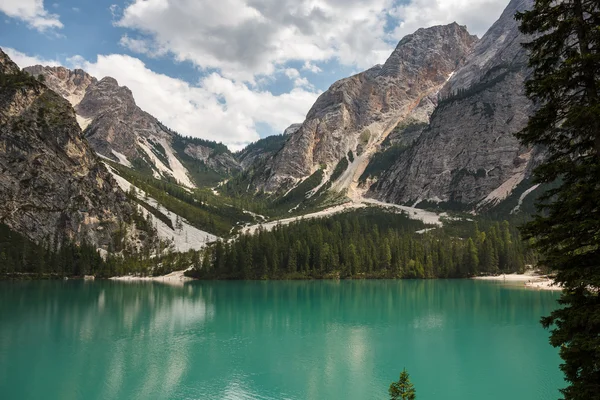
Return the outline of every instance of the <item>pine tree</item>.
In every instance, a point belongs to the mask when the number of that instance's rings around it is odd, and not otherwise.
[[[565,399],[600,399],[600,288],[600,174],[600,33],[600,2],[596,0],[537,0],[532,10],[516,14],[523,33],[532,35],[533,39],[525,45],[530,51],[530,63],[534,76],[526,83],[527,94],[540,106],[526,127],[518,136],[524,144],[541,146],[546,152],[545,161],[535,170],[535,178],[538,183],[558,182],[558,187],[547,192],[540,205],[541,216],[537,216],[524,230],[526,238],[536,238],[537,247],[543,255],[547,266],[557,272],[556,280],[564,289],[559,302],[563,306],[541,321],[544,326],[552,329],[550,343],[559,348],[563,362],[561,368],[569,385],[562,392]]]
[[[412,383],[410,382],[409,375],[405,368],[401,373],[398,381],[391,384],[388,391],[390,396],[390,400],[414,400],[416,397],[416,392]]]
[[[477,249],[472,239],[473,238],[469,238],[467,244],[467,251],[465,254],[466,257],[465,264],[467,268],[467,273],[470,275],[476,275],[478,272],[479,261]]]

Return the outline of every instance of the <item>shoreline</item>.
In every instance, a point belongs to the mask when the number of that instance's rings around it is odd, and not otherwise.
[[[504,274],[492,276],[482,276],[470,278],[476,280],[483,280],[501,282],[516,284],[522,283],[525,288],[532,289],[556,291],[562,291],[562,287],[557,284],[553,279],[545,275],[541,275],[530,272],[527,272],[523,274]]]
[[[180,286],[187,282],[196,281],[227,281],[231,279],[206,279],[189,277],[184,275],[186,270],[174,271],[166,275],[158,276],[146,276],[132,275],[116,276],[108,278],[97,278],[85,276],[69,277],[65,278],[53,277],[48,277],[42,278],[35,276],[27,275],[26,279],[1,279],[7,277],[0,277],[0,281],[24,281],[47,280],[74,280],[93,281],[96,279],[123,282],[137,283],[142,282],[154,282]],[[561,287],[557,285],[553,279],[545,275],[540,275],[529,272],[522,274],[505,274],[489,276],[480,276],[468,278],[455,278],[459,280],[466,279],[504,283],[514,287],[518,287],[530,289],[557,291],[562,291]],[[403,280],[402,278],[398,278],[382,276],[366,276],[350,278],[341,278],[334,276],[328,276],[326,277],[289,277],[281,279],[267,279],[272,281],[287,280],[304,280],[308,281],[319,280]],[[437,278],[430,278],[433,280],[439,279]]]
[[[194,280],[193,278],[188,277],[184,275],[185,270],[178,271],[174,271],[166,275],[158,276],[137,276],[131,275],[119,276],[108,278],[110,280],[122,282],[157,282],[169,284],[174,285],[182,285],[186,282]]]

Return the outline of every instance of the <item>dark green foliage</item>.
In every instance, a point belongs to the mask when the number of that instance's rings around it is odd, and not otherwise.
[[[166,166],[170,168],[170,165],[166,151],[162,145],[160,143],[152,141],[151,139],[148,139],[149,143],[151,144],[150,148],[153,154]]]
[[[370,161],[367,167],[359,179],[362,184],[369,178],[375,178],[380,176],[384,172],[389,170],[393,166],[406,150],[408,147],[398,144],[397,145],[393,145],[381,152],[375,154]]]
[[[33,76],[23,71],[19,71],[18,73],[12,74],[4,74],[0,73],[0,87],[5,88],[17,89],[21,88],[36,87],[43,87],[43,84],[39,81]]]
[[[309,177],[303,181],[286,195],[272,203],[275,208],[289,208],[294,207],[306,199],[309,192],[317,187],[322,182],[324,175],[323,170],[319,169]]]
[[[456,92],[450,94],[446,97],[440,98],[436,109],[440,109],[454,102],[473,96],[490,88],[503,81],[509,74],[509,73],[518,71],[519,67],[517,66],[503,65],[498,65],[488,71],[481,82],[475,84],[466,89],[460,89]],[[493,110],[487,109],[484,106],[484,112],[489,116],[493,115]]]
[[[334,182],[345,172],[348,167],[349,163],[347,157],[343,157],[338,163],[335,168],[330,177],[330,182]]]
[[[134,169],[139,172],[145,175],[149,176],[153,176],[154,169],[152,168],[153,164],[151,160],[147,156],[145,153],[138,153],[142,155],[141,156],[130,161]]]
[[[235,154],[238,157],[242,156],[245,154],[250,154],[254,152],[267,153],[275,153],[282,149],[289,135],[280,134],[278,135],[274,135],[263,138],[246,146],[243,150]]]
[[[61,246],[51,246],[47,244],[39,245],[20,234],[12,230],[4,224],[0,224],[0,278],[12,278],[19,279],[25,277],[53,277],[94,274],[104,269],[108,266],[93,247],[85,242],[78,246],[66,240],[62,241]]]
[[[171,218],[170,218],[154,207],[140,199],[135,196],[128,194],[128,198],[135,202],[139,204],[147,210],[154,216],[173,230],[174,229]]]
[[[190,275],[204,279],[299,279],[322,278],[451,278],[467,277],[477,273],[506,273],[523,270],[525,262],[532,258],[515,228],[507,222],[480,221],[483,231],[479,231],[479,224],[467,221],[447,221],[447,227],[434,229],[424,233],[415,232],[426,227],[422,222],[408,219],[406,215],[386,212],[375,207],[362,210],[340,214],[324,219],[301,220],[290,225],[276,227],[270,232],[262,230],[253,235],[243,234],[234,242],[220,242],[207,249],[208,259],[203,268],[192,271]]]
[[[110,249],[120,254],[109,253],[105,260],[101,257],[95,247],[84,241],[78,245],[66,239],[58,240],[58,243],[52,244],[48,241],[38,244],[12,230],[4,224],[0,224],[0,279],[55,279],[65,277],[81,277],[85,275],[92,275],[99,278],[106,278],[118,275],[132,274],[157,276],[167,274],[173,271],[186,269],[191,266],[200,267],[200,252],[191,251],[186,253],[173,253],[161,243],[155,250],[161,255],[150,257],[147,249],[140,253],[119,245],[122,237],[117,231]],[[145,229],[145,220],[139,216],[134,220],[138,228]]]
[[[190,174],[193,181],[199,187],[213,187],[230,176],[229,172],[221,171],[217,171],[207,165],[202,161],[194,158],[185,153],[185,149],[188,144],[200,145],[212,149],[210,157],[225,153],[230,153],[226,146],[222,144],[201,139],[185,137],[178,135],[173,136],[172,146],[179,159]]]
[[[539,205],[541,213],[524,230],[526,237],[535,240],[546,264],[557,272],[556,279],[564,288],[560,301],[561,307],[542,321],[544,326],[552,329],[550,343],[559,348],[563,362],[561,368],[569,385],[561,392],[567,400],[600,399],[600,131],[600,2],[588,0],[537,0],[532,10],[517,14],[521,31],[535,38],[524,46],[530,50],[530,64],[534,74],[526,85],[527,93],[539,106],[526,127],[518,136],[524,144],[542,146],[546,151],[546,159],[535,171],[535,182],[547,184],[559,182],[558,187],[548,190]]]
[[[351,164],[354,160],[354,152],[353,154],[352,150],[349,150],[349,151],[347,155],[350,162]]]
[[[231,229],[239,223],[255,222],[251,216],[243,212],[242,208],[245,204],[242,200],[237,202],[224,196],[216,196],[208,190],[198,189],[194,191],[190,191],[167,179],[160,180],[133,170],[116,163],[108,162],[124,178],[156,200],[165,208],[187,220],[190,224],[200,229],[219,236],[225,237],[230,235]]]
[[[191,144],[206,147],[212,149],[213,151],[212,155],[215,156],[221,154],[231,154],[230,150],[228,149],[226,145],[222,143],[188,136],[183,136],[161,124],[160,123],[161,128],[169,132],[174,134],[173,139],[173,146],[178,148],[175,150],[183,150],[187,144]]]
[[[405,368],[401,373],[398,381],[391,384],[388,391],[390,396],[390,400],[415,400],[416,396],[416,392],[412,383],[410,382],[409,375]]]

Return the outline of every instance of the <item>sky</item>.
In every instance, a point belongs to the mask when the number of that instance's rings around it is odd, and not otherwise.
[[[422,27],[458,22],[480,37],[500,15],[509,0],[123,0],[0,0],[0,47],[21,67],[39,64],[81,68],[97,78],[110,76],[131,89],[139,106],[181,134],[222,142],[235,150],[262,137],[280,133],[291,124],[301,122],[318,96],[337,80],[385,62],[401,38]]]

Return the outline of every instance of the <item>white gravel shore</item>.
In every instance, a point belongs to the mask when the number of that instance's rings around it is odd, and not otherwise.
[[[552,279],[547,276],[537,274],[533,272],[527,272],[523,274],[504,274],[492,276],[486,276],[476,277],[472,279],[480,280],[501,281],[514,284],[522,282],[524,287],[533,289],[559,291],[563,289]]]
[[[183,285],[184,282],[192,280],[192,278],[186,277],[184,274],[185,271],[175,271],[163,276],[150,277],[146,276],[137,276],[129,275],[109,278],[112,280],[124,282],[160,282],[173,285]]]

